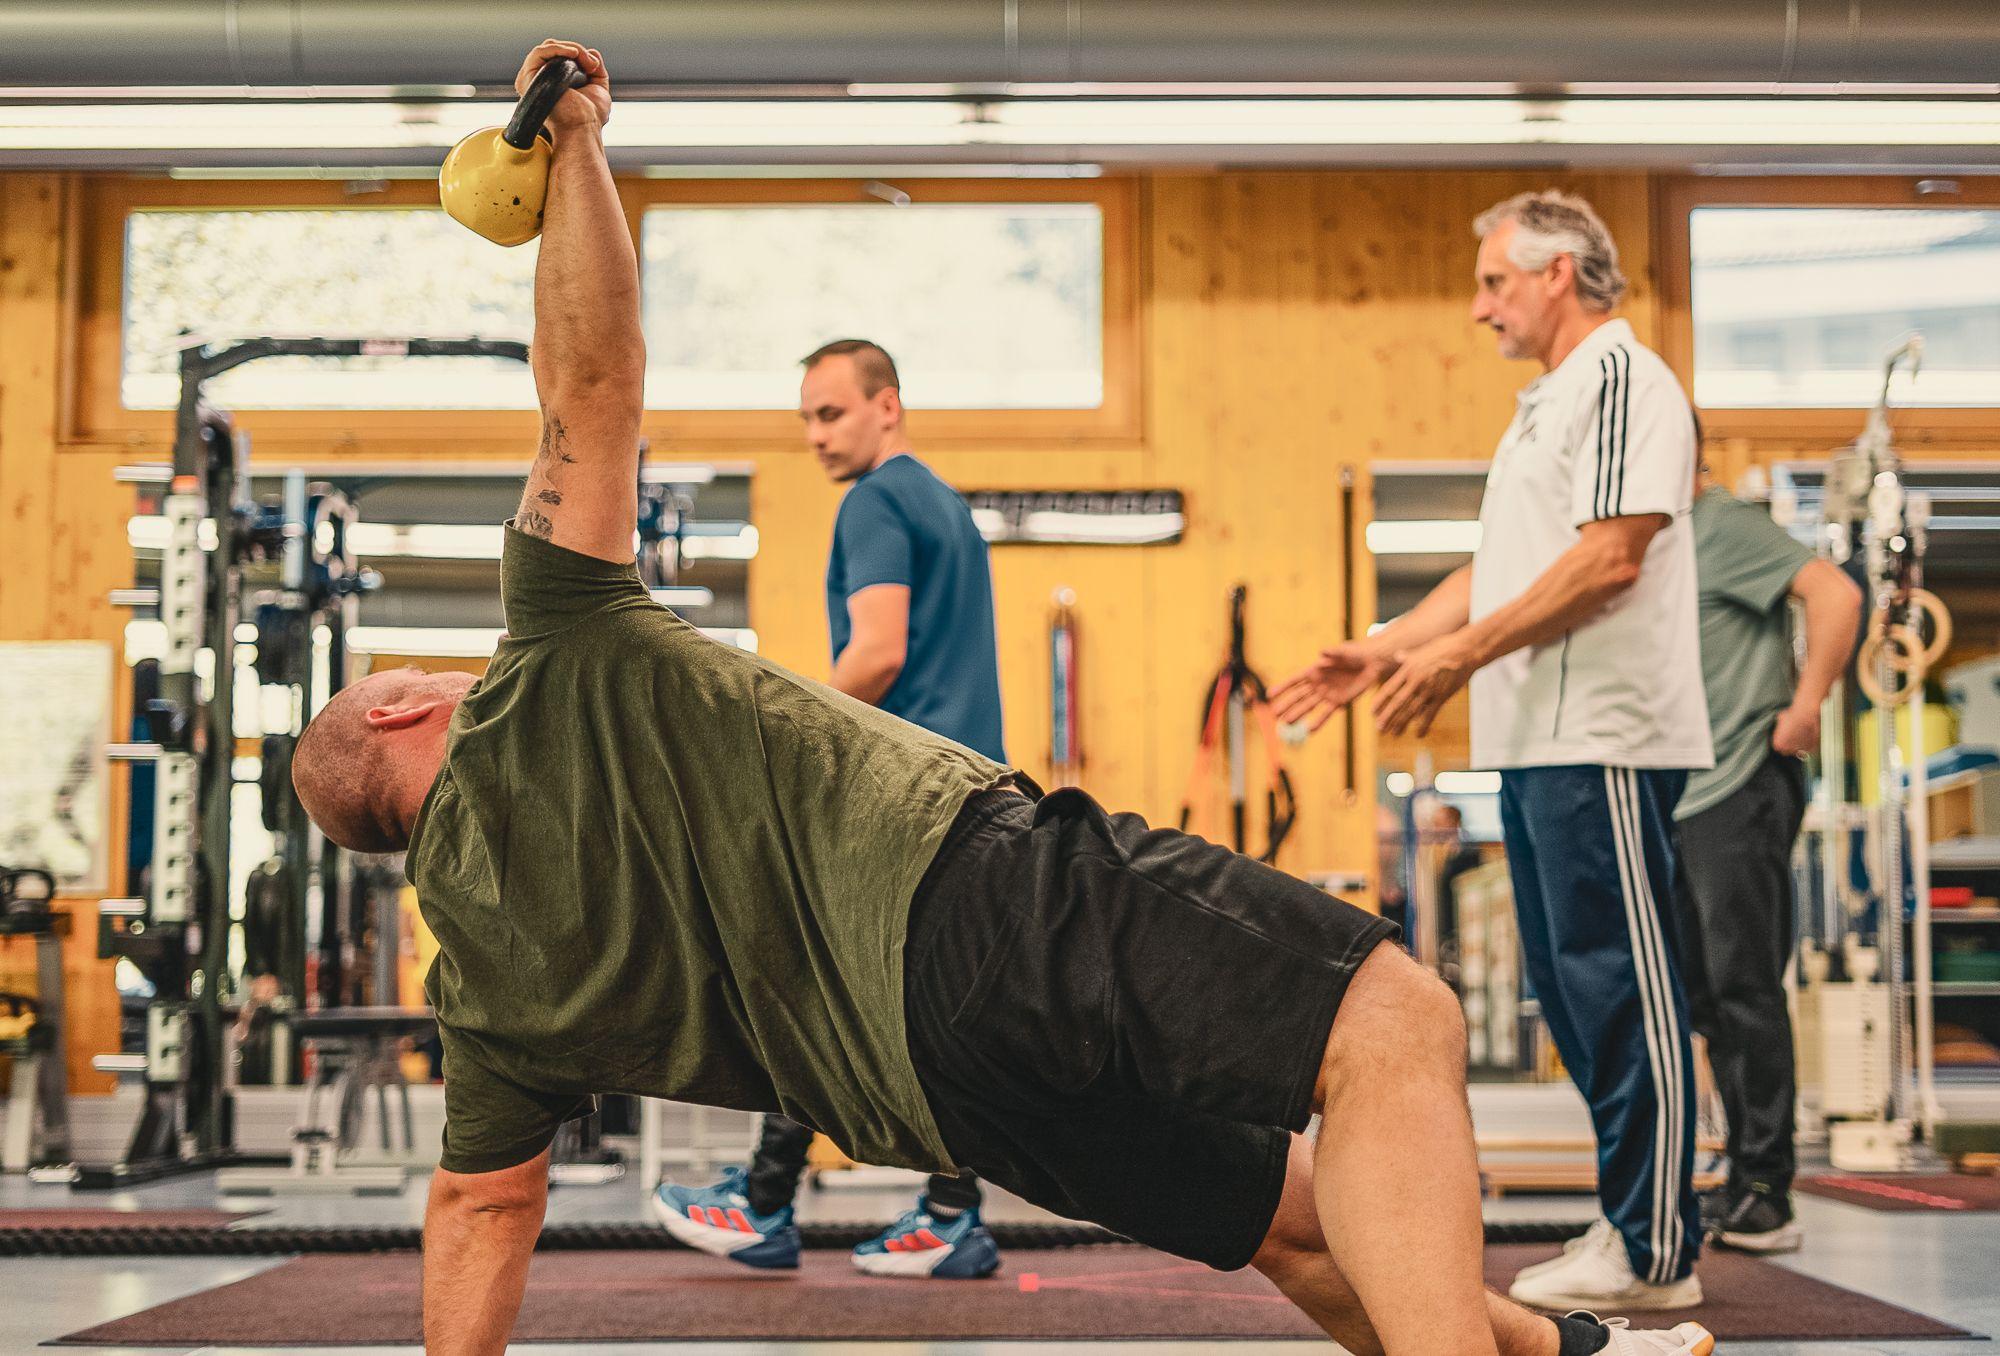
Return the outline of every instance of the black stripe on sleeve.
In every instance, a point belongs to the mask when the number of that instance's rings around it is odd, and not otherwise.
[[[1619,410],[1615,461],[1616,469],[1616,489],[1613,499],[1611,516],[1618,516],[1622,511],[1622,498],[1626,456],[1629,439],[1630,395],[1630,353],[1621,345],[1615,352],[1619,374]]]
[[[1606,452],[1609,397],[1611,382],[1610,359],[1608,355],[1600,359],[1600,368],[1603,378],[1600,388],[1597,417],[1597,457],[1595,469],[1592,508],[1592,519],[1603,517],[1607,480],[1607,459]]]

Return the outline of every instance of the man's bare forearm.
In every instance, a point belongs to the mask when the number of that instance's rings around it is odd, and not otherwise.
[[[828,684],[839,691],[871,705],[878,705],[894,685],[903,667],[903,657],[891,653],[863,650],[859,645],[850,645],[835,663]]]
[[[545,1202],[494,1208],[458,1199],[434,1186],[425,1222],[423,1268],[423,1325],[426,1351],[433,1356],[497,1356],[504,1351],[523,1296],[533,1246],[542,1226]]]
[[[554,154],[535,284],[536,328],[532,356],[544,430],[517,519],[521,530],[548,539],[565,513],[577,513],[577,477],[633,482],[629,489],[608,499],[600,493],[589,496],[593,511],[622,519],[626,527],[636,520],[637,442],[643,399],[645,359],[636,253],[596,128],[573,127],[560,134]],[[604,461],[607,449],[616,465],[584,464]],[[585,447],[600,449],[594,458],[583,455]]]
[[[538,389],[543,395],[581,387],[593,388],[602,399],[627,399],[636,418],[642,393],[644,361],[637,255],[597,129],[566,128],[554,150],[535,285],[536,326],[532,358]]]
[[[1472,567],[1465,564],[1452,572],[1414,607],[1389,623],[1366,643],[1386,655],[1410,650],[1458,630],[1468,623],[1470,608]]]
[[[1579,541],[1563,553],[1521,595],[1464,629],[1463,638],[1470,647],[1474,667],[1482,667],[1523,647],[1548,643],[1587,621],[1631,586],[1637,579],[1638,568],[1597,548],[1588,541]]]
[[[1844,671],[1853,652],[1860,625],[1860,590],[1837,567],[1819,559],[1802,568],[1793,589],[1804,604],[1804,651],[1794,701],[1815,707],[1822,704]]]

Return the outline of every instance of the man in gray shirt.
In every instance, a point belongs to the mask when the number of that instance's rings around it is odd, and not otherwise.
[[[1819,744],[1821,707],[1852,653],[1859,622],[1860,591],[1834,564],[1817,558],[1773,523],[1763,508],[1709,487],[1693,504],[1702,669],[1715,751],[1714,769],[1693,772],[1674,814],[1681,865],[1676,888],[1680,950],[1693,1027],[1704,1039],[1728,1120],[1729,1183],[1703,1202],[1704,1225],[1723,1244],[1758,1252],[1790,1251],[1800,1245],[1788,1195],[1793,1173],[1794,1048],[1783,977],[1792,952],[1794,914],[1789,857],[1802,820],[1806,777],[1801,759]],[[1788,613],[1791,598],[1803,603],[1805,654],[1795,675]]]

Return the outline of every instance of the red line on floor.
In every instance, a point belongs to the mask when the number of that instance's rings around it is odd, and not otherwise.
[[[1835,1176],[1816,1178],[1820,1185],[1920,1204],[1943,1210],[1963,1210],[1969,1208],[1969,1203],[1960,1198],[1944,1196],[1866,1179]]]

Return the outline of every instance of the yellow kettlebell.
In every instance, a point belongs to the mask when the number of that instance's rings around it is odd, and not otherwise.
[[[544,124],[566,91],[587,84],[589,78],[575,61],[562,57],[543,66],[534,77],[505,128],[492,127],[473,132],[457,143],[444,160],[439,177],[441,203],[450,216],[470,229],[502,246],[515,246],[536,238],[541,233],[552,146]]]

